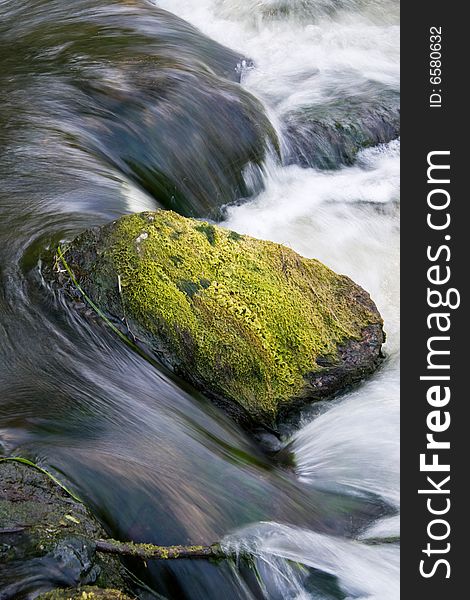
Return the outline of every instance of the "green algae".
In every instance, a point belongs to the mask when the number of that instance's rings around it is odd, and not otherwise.
[[[199,387],[217,396],[237,402],[249,413],[267,422],[273,422],[281,406],[292,398],[304,395],[305,377],[313,372],[322,372],[316,359],[325,358],[333,366],[338,360],[338,347],[347,341],[359,340],[365,327],[382,322],[375,307],[366,293],[348,278],[335,273],[317,260],[304,258],[285,246],[238,234],[208,223],[186,218],[169,210],[126,216],[100,230],[98,239],[86,233],[74,242],[69,260],[80,282],[98,305],[119,313],[122,309],[139,332],[149,332],[172,367]],[[93,261],[79,260],[80,252],[91,242],[93,246]],[[120,279],[122,308],[114,296],[118,275]]]

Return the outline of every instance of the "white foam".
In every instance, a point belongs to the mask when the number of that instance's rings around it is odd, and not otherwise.
[[[186,19],[214,39],[255,60],[256,68],[248,72],[243,82],[246,87],[270,106],[276,106],[279,114],[301,105],[321,102],[335,94],[334,90],[349,88],[354,90],[362,79],[372,79],[397,89],[399,85],[399,27],[388,19],[389,13],[381,11],[381,21],[372,20],[365,11],[343,12],[334,19],[325,17],[325,10],[319,9],[317,17],[309,16],[298,19],[282,18],[273,20],[259,19],[269,2],[257,0],[197,0],[158,0],[157,5]],[[398,3],[386,2],[380,6],[392,6]],[[306,4],[300,0],[297,4]]]
[[[399,596],[399,551],[397,547],[389,545],[377,545],[371,546],[355,541],[342,539],[275,523],[261,523],[255,526],[246,527],[225,539],[222,544],[225,549],[238,552],[247,551],[252,553],[271,570],[271,577],[279,575],[279,564],[276,558],[282,558],[314,568],[337,577],[339,586],[349,599],[362,600],[397,600]],[[278,577],[281,586],[283,584],[288,593],[293,587]]]

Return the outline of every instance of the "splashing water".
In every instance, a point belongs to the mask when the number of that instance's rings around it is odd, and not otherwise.
[[[276,560],[280,558],[307,566],[335,576],[345,599],[394,600],[399,597],[399,549],[391,546],[369,546],[359,542],[339,539],[274,523],[260,523],[259,525],[242,529],[237,535],[226,539],[222,544],[225,549],[241,554],[248,551],[256,556],[258,563],[277,575],[278,584],[284,587],[285,597],[294,598],[313,598],[298,584],[303,575],[291,567],[285,569],[285,564]],[[296,573],[294,580],[298,587],[296,591],[289,578]]]
[[[387,360],[380,371],[358,389],[339,398],[334,402],[306,410],[300,430],[293,434],[289,448],[294,452],[297,473],[301,481],[314,489],[347,490],[352,494],[378,496],[397,510],[399,506],[399,373],[398,268],[399,260],[397,210],[399,175],[399,143],[393,142],[387,146],[364,151],[356,166],[333,173],[289,167],[271,173],[266,189],[254,202],[229,209],[229,217],[225,225],[240,231],[289,245],[304,255],[318,258],[336,270],[352,277],[370,291],[385,319]],[[305,589],[305,576],[284,573],[291,568],[281,557],[336,575],[347,598],[394,599],[399,598],[398,579],[399,554],[397,549],[383,546],[367,547],[362,544],[324,537],[305,530],[293,530],[277,526],[273,532],[265,527],[257,531],[264,581],[276,581],[277,588],[283,586],[285,598],[336,598],[340,596]],[[399,536],[399,516],[380,520],[360,536],[366,538],[386,538]],[[245,530],[237,533],[241,541],[251,533]]]
[[[344,10],[334,18],[329,18],[324,5],[339,4],[330,0],[322,2],[283,2],[295,14],[300,11],[299,19],[280,18],[274,20],[258,18],[267,7],[281,2],[222,0],[201,0],[197,4],[189,0],[158,0],[157,5],[175,13],[191,22],[212,38],[233,48],[241,50],[253,60],[256,68],[247,70],[243,84],[258,97],[264,100],[275,116],[304,104],[317,103],[333,97],[340,98],[348,91],[357,88],[362,80],[372,80],[399,89],[399,27],[395,10],[399,4],[393,0],[373,2],[348,0],[341,4],[346,10],[348,3],[355,12]],[[375,5],[380,17],[376,20],[371,18],[367,11]],[[302,7],[308,6],[316,15],[305,18]],[[364,10],[354,10],[359,4]]]

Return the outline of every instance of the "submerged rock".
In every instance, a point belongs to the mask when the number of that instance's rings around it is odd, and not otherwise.
[[[29,597],[58,588],[70,588],[90,584],[104,588],[125,588],[120,562],[116,558],[95,553],[94,540],[105,537],[105,532],[82,504],[75,500],[46,474],[31,466],[14,461],[2,460],[0,466],[0,596],[4,599]]]
[[[362,88],[351,93],[336,97],[322,104],[302,107],[288,112],[282,117],[283,127],[288,148],[285,160],[286,164],[300,164],[301,166],[331,169],[353,164],[359,151],[364,148],[388,142],[400,136],[400,102],[399,93],[377,84],[367,83]]]
[[[38,144],[40,157],[44,147],[51,160],[61,158],[70,170],[58,168],[56,177],[73,180],[87,171],[120,183],[130,202],[144,190],[148,193],[147,206],[170,208],[188,216],[216,218],[222,205],[250,195],[262,187],[261,168],[271,147],[278,148],[277,136],[261,103],[239,84],[242,74],[254,65],[248,56],[219,44],[185,21],[145,0],[74,0],[73,6],[62,0],[34,0],[15,0],[13,15],[0,25],[0,53],[2,57],[2,84],[6,85],[2,98],[16,99],[3,118],[12,126],[6,131],[16,140],[21,130],[35,132],[27,138]],[[28,164],[27,178],[32,172]]]
[[[218,218],[223,205],[248,196],[262,189],[262,167],[269,151],[278,149],[277,136],[260,102],[237,84],[201,70],[197,71],[176,65],[165,64],[161,62],[131,65],[122,76],[127,84],[117,91],[94,80],[82,88],[86,98],[79,100],[90,114],[84,123],[96,152],[114,165],[153,196],[160,206],[174,210],[186,216]]]
[[[272,427],[292,408],[330,395],[374,370],[380,362],[383,340],[382,319],[368,294],[346,276],[338,275],[316,260],[303,258],[285,246],[244,236],[208,223],[185,218],[168,210],[127,216],[105,226],[84,232],[71,245],[65,254],[65,260],[84,291],[107,314],[128,324],[131,331],[152,350],[159,360],[222,405],[234,416],[248,426],[262,424]]]

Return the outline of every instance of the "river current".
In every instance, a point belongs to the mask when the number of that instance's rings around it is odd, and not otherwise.
[[[392,0],[196,0],[118,1],[0,0],[0,456],[25,456],[51,471],[86,501],[113,537],[160,544],[209,543],[220,539],[228,547],[252,549],[257,569],[244,564],[164,561],[137,568],[135,574],[149,587],[145,597],[204,599],[232,598],[397,600],[400,549],[389,539],[399,537],[399,139],[360,150],[354,163],[327,170],[278,158],[269,144],[261,165],[243,169],[243,182],[215,177],[221,167],[208,148],[212,136],[249,138],[247,129],[237,131],[221,103],[239,86],[259,101],[281,139],[281,155],[289,155],[289,142],[283,130],[284,116],[300,107],[337,101],[363,81],[399,92],[399,32],[397,3]],[[238,232],[282,243],[349,276],[370,292],[384,318],[387,337],[385,363],[368,381],[331,401],[306,408],[299,423],[283,432],[282,446],[294,454],[295,471],[286,468],[199,393],[165,375],[126,346],[105,325],[72,310],[47,282],[43,267],[57,243],[69,240],[86,228],[106,223],[117,216],[167,205],[135,165],[140,156],[159,152],[146,125],[146,96],[139,97],[138,112],[116,108],[141,94],[135,65],[152,57],[158,69],[186,64],[196,87],[202,54],[212,70],[199,79],[222,95],[213,100],[214,122],[206,114],[198,154],[191,154],[191,140],[182,120],[168,146],[198,186],[194,202],[221,180],[234,192],[220,224]],[[237,73],[229,87],[220,73],[228,69]],[[228,47],[237,59],[230,68],[231,55],[222,53]],[[133,156],[123,158],[123,146]]]

